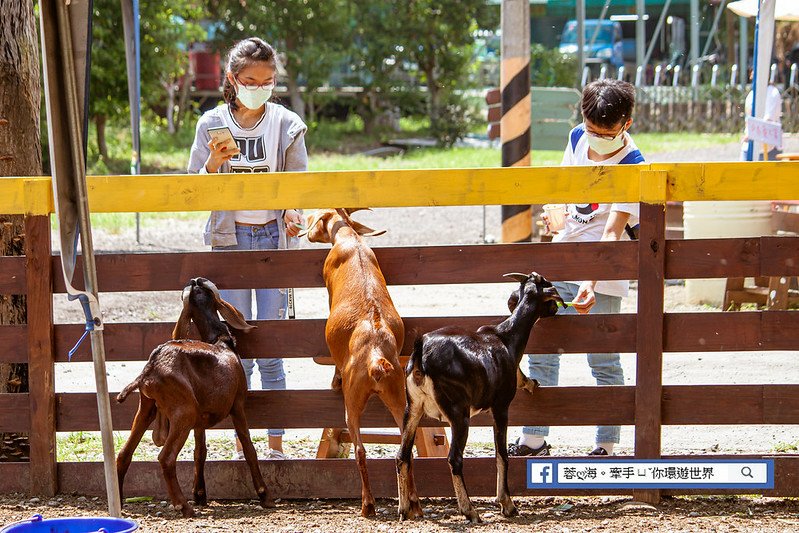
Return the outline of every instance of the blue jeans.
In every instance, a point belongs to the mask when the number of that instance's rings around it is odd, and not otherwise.
[[[620,363],[620,357],[618,353],[587,353],[587,359],[593,375],[598,385],[624,385],[623,370]],[[538,380],[539,384],[543,386],[558,386],[560,354],[528,354],[529,378]],[[621,297],[595,293],[596,302],[591,312],[607,314],[616,314],[620,312],[621,304]],[[596,433],[596,443],[619,443],[620,437],[620,426],[599,426]],[[564,301],[573,301],[578,293],[579,285],[571,283],[555,282],[554,285]],[[542,426],[526,426],[522,429],[524,434],[540,436],[548,436],[550,427]],[[571,306],[563,310],[559,310],[559,314],[577,314],[576,310]]]
[[[237,245],[231,246],[214,247],[213,250],[266,250],[278,248],[278,230],[275,222],[262,226],[236,226]],[[242,363],[248,383],[248,388],[252,388],[252,376],[256,362],[259,369],[262,390],[286,390],[286,383],[282,358],[260,358],[258,359],[242,359]],[[257,320],[280,319],[285,318],[287,306],[287,295],[279,289],[255,289]],[[220,290],[223,299],[237,308],[248,321],[252,319],[252,301],[253,289],[234,289],[232,290]],[[282,429],[268,429],[268,436],[282,436],[286,432]]]

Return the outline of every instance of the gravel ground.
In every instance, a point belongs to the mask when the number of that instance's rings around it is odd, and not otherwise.
[[[369,519],[359,517],[360,503],[353,500],[298,500],[279,502],[275,509],[262,510],[255,500],[214,502],[199,510],[195,519],[182,519],[162,501],[125,504],[122,516],[135,520],[144,532],[193,532],[216,531],[247,532],[325,532],[329,531],[366,532],[434,532],[471,531],[504,533],[508,531],[609,532],[619,531],[792,532],[799,528],[799,504],[796,500],[746,497],[685,497],[664,499],[657,508],[622,497],[544,498],[515,498],[521,515],[510,520],[501,517],[495,504],[487,499],[475,499],[474,503],[484,522],[470,527],[457,512],[452,499],[423,499],[426,518],[400,523],[396,520],[396,500],[377,500],[378,517]],[[48,501],[28,499],[20,494],[0,498],[0,524],[26,519],[37,512],[48,518],[79,516],[101,516],[106,513],[104,501],[68,495]]]

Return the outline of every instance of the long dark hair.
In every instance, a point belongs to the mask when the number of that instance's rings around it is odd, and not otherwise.
[[[251,37],[238,42],[231,49],[228,54],[226,65],[226,73],[231,73],[235,77],[241,70],[255,62],[267,62],[276,68],[275,50],[272,46],[261,39],[256,37]],[[223,84],[223,97],[225,102],[229,104],[232,110],[237,110],[238,106],[236,103],[236,89],[226,75]]]

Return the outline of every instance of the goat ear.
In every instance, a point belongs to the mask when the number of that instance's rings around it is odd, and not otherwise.
[[[189,328],[191,320],[189,310],[189,304],[187,300],[184,300],[181,313],[173,330],[172,335],[172,340],[184,339],[188,338],[189,332]]]
[[[349,213],[363,209],[364,208],[350,209],[345,209],[337,208],[336,211],[349,226],[356,231],[359,235],[368,237],[381,235],[385,233],[385,230],[381,230],[377,231],[351,219]]]
[[[219,297],[216,301],[218,311],[222,317],[228,324],[234,328],[244,332],[248,332],[256,327],[247,323],[241,313],[233,306]]]
[[[529,278],[529,276],[525,274],[519,273],[507,273],[502,275],[505,277],[512,279],[521,283],[525,283]]]
[[[308,219],[306,228],[299,233],[297,237],[303,237],[307,235],[319,222],[322,217],[322,211],[318,209],[311,217],[310,215]]]
[[[553,300],[562,305],[565,305],[564,301],[555,287],[552,286],[544,288],[543,293],[545,300]]]

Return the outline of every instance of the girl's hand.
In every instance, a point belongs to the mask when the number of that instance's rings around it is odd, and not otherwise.
[[[284,213],[284,221],[286,225],[286,232],[289,237],[296,237],[303,228],[304,230],[302,215],[297,210],[289,209]]]
[[[210,153],[205,164],[206,171],[209,173],[214,173],[218,172],[224,162],[241,153],[239,149],[229,150],[221,143],[215,143],[212,138],[207,145],[210,149]]]

